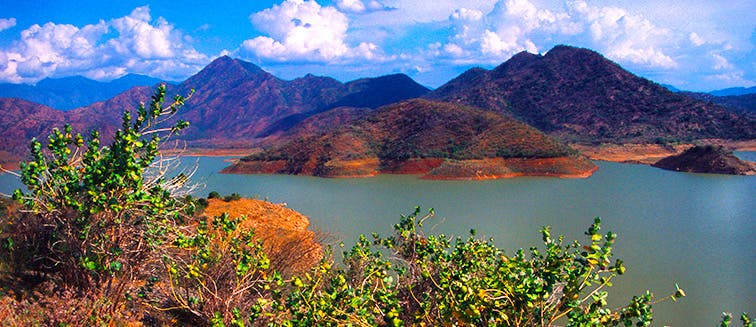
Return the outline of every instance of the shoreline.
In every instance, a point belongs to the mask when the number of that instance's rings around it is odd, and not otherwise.
[[[735,141],[711,139],[706,139],[693,143],[689,143],[670,145],[648,144],[608,144],[592,145],[570,144],[570,146],[579,151],[591,160],[623,163],[652,165],[659,160],[672,155],[677,155],[690,148],[698,144],[704,144],[721,145],[728,149],[735,151],[756,151],[756,140],[739,141]]]
[[[420,179],[435,180],[484,180],[510,178],[526,176],[554,177],[559,178],[586,178],[591,176],[598,168],[591,160],[583,156],[569,156],[565,157],[541,158],[496,158],[455,160],[439,158],[416,158],[398,162],[392,162],[386,167],[380,168],[381,164],[377,158],[361,159],[329,162],[324,165],[330,169],[319,168],[313,165],[306,165],[299,170],[293,169],[285,160],[236,162],[230,166],[223,169],[220,173],[229,174],[289,174],[330,178],[367,178],[385,174],[408,175],[419,175]]]
[[[681,153],[695,144],[692,143],[671,145],[649,144],[606,144],[594,145],[570,144],[570,146],[579,151],[590,160],[650,165],[663,158]],[[242,157],[259,152],[261,148],[238,148],[224,149],[202,148],[189,148],[182,150],[172,150],[162,151],[163,155],[178,155],[190,157],[206,156],[211,157]],[[756,151],[756,140],[736,141],[710,139],[712,140],[701,140],[695,143],[721,145],[734,151]],[[17,172],[20,168],[19,162],[7,162],[0,165],[3,169]],[[482,180],[487,179],[510,178],[508,173],[499,176],[495,175],[466,178],[470,180]],[[334,176],[338,178],[354,178],[371,177],[360,175],[351,175],[347,176]],[[581,174],[576,174],[577,177],[555,175],[553,177],[568,178],[586,178]],[[510,174],[515,177],[531,175]],[[445,179],[431,177],[429,179]],[[422,173],[410,169],[415,173]],[[228,161],[233,162],[235,158]]]

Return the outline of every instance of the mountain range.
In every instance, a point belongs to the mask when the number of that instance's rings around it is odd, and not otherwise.
[[[634,75],[597,53],[586,49],[558,46],[541,56],[522,52],[493,70],[474,68],[432,91],[401,74],[361,79],[344,83],[329,77],[309,75],[293,80],[283,80],[250,63],[224,56],[215,60],[195,75],[180,84],[168,84],[168,94],[186,94],[196,90],[176,118],[188,121],[192,124],[180,137],[191,147],[218,148],[275,147],[302,136],[296,133],[323,133],[334,125],[349,125],[360,121],[378,108],[413,98],[422,98],[480,109],[523,122],[563,141],[586,143],[603,142],[653,142],[659,138],[685,140],[705,138],[755,139],[756,121],[753,113],[730,111],[721,106],[672,92],[657,84]],[[69,111],[62,111],[30,101],[13,98],[0,99],[0,163],[14,162],[24,157],[30,138],[47,135],[52,127],[68,123],[83,134],[96,127],[107,137],[119,126],[122,111],[135,108],[139,102],[147,102],[153,90],[148,87],[134,87],[111,98]],[[406,118],[396,115],[398,122]]]
[[[99,82],[80,76],[57,78],[45,78],[34,85],[20,84],[0,83],[0,98],[18,98],[37,103],[61,110],[69,110],[90,105],[96,102],[107,100],[136,86],[154,86],[162,80],[142,75],[130,74],[108,82]]]
[[[538,55],[522,52],[491,71],[478,68],[471,69],[431,93],[429,98],[475,106],[515,117],[549,134],[570,142],[587,143],[602,142],[621,143],[634,142],[638,143],[651,142],[660,138],[682,140],[686,141],[703,138],[752,139],[756,136],[754,115],[736,114],[726,108],[672,92],[658,84],[632,74],[594,51],[566,46],[557,46],[544,55]]]

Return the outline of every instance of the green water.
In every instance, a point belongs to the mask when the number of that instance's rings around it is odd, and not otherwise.
[[[467,237],[469,229],[474,228],[480,237],[491,237],[510,253],[519,248],[540,244],[539,227],[550,224],[554,232],[564,234],[567,239],[585,240],[582,233],[597,215],[603,218],[604,231],[613,231],[619,235],[615,245],[616,255],[627,263],[628,273],[616,279],[615,286],[610,289],[610,301],[619,304],[648,289],[661,296],[674,292],[675,282],[684,288],[688,296],[676,303],[666,302],[655,306],[655,326],[714,326],[723,311],[732,311],[736,316],[745,310],[756,315],[756,201],[756,177],[675,173],[647,166],[599,162],[600,170],[587,179],[523,178],[488,181],[429,181],[410,176],[382,176],[364,179],[326,179],[309,177],[270,175],[227,175],[215,173],[227,164],[222,158],[198,158],[199,170],[194,179],[207,185],[200,195],[216,190],[223,194],[234,192],[282,203],[310,217],[313,227],[330,233],[349,246],[358,233],[388,233],[400,214],[411,212],[415,205],[436,210],[436,218],[425,225],[435,233]],[[8,193],[12,180],[0,175],[0,192]],[[745,159],[756,160],[756,153],[740,153]]]

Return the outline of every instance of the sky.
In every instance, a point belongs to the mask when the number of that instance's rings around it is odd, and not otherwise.
[[[756,85],[756,1],[668,0],[374,0],[236,0],[213,2],[194,0],[170,1],[107,1],[5,0],[0,3],[0,82],[33,84],[42,79],[80,75],[105,82],[130,73],[147,75],[171,81],[182,81],[200,70],[218,56],[226,55],[251,62],[281,78],[292,79],[311,73],[346,81],[395,73],[404,73],[434,89],[472,67],[494,68],[520,51],[544,54],[555,45],[564,44],[595,50],[634,73],[657,82],[692,91],[708,91],[731,87]]]

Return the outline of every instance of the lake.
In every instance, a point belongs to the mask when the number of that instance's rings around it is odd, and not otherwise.
[[[222,157],[185,158],[200,165],[195,180],[207,185],[198,195],[203,196],[214,190],[222,194],[236,193],[282,203],[310,217],[313,229],[325,231],[351,246],[359,233],[389,233],[401,214],[411,213],[415,206],[435,209],[436,217],[426,224],[427,232],[466,237],[470,229],[476,229],[479,237],[491,237],[511,255],[517,249],[540,244],[539,229],[546,224],[552,226],[553,234],[563,234],[568,241],[576,239],[587,242],[583,232],[597,215],[603,218],[603,232],[613,231],[618,234],[614,254],[625,261],[628,271],[615,279],[615,286],[610,289],[610,303],[627,303],[632,296],[650,289],[659,297],[673,293],[677,282],[688,296],[676,303],[670,301],[655,305],[655,326],[713,326],[719,321],[722,311],[731,311],[737,318],[743,310],[756,315],[756,201],[756,176],[732,176],[678,173],[641,165],[598,162],[600,169],[592,177],[585,179],[564,179],[531,177],[485,181],[430,181],[411,176],[385,175],[362,179],[328,179],[298,176],[266,175],[224,175],[216,172],[228,164]],[[6,174],[0,176],[0,192],[8,193],[19,184]],[[747,160],[756,160],[756,152],[738,153]]]

